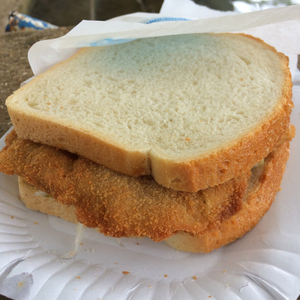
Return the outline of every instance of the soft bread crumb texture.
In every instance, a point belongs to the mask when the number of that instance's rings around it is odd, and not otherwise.
[[[222,183],[240,175],[267,155],[278,143],[288,128],[291,109],[291,82],[287,58],[259,40],[249,36],[230,34],[200,34],[162,37],[136,40],[132,42],[114,46],[83,48],[71,58],[34,79],[7,100],[8,109],[15,129],[20,137],[68,150],[129,176],[152,175],[159,184],[178,190],[193,192]]]
[[[241,37],[201,35],[184,35],[179,38],[175,36],[137,40],[133,42],[111,47],[93,48],[84,49],[76,58],[58,66],[45,76],[41,77],[38,85],[30,85],[24,91],[21,98],[15,98],[14,103],[37,112],[48,117],[53,115],[57,118],[75,124],[83,126],[85,130],[100,132],[105,138],[129,148],[150,150],[157,147],[167,156],[181,159],[216,148],[250,129],[270,113],[274,106],[280,99],[284,75],[277,70],[281,62],[279,56],[254,40]]]

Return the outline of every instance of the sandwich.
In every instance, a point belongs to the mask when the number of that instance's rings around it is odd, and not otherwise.
[[[7,136],[6,146],[0,154],[0,171],[11,175],[16,173],[19,177],[20,197],[27,207],[96,229],[108,236],[117,237],[148,237],[157,242],[164,241],[173,248],[191,252],[209,252],[237,239],[253,228],[267,211],[279,189],[289,151],[289,142],[294,135],[294,127],[289,123],[292,106],[292,85],[287,58],[259,39],[240,34],[198,34],[141,39],[120,45],[83,48],[70,58],[38,76],[7,99],[6,104],[15,130]]]

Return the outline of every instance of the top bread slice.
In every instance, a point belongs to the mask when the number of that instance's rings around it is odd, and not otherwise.
[[[83,48],[72,57],[38,76],[7,99],[6,103],[15,129],[19,137],[61,148],[80,155],[129,176],[152,175],[159,184],[177,190],[193,192],[220,184],[249,170],[282,142],[288,129],[292,103],[292,86],[287,57],[262,41],[247,35],[233,34],[199,34],[161,37],[142,39],[115,46]]]

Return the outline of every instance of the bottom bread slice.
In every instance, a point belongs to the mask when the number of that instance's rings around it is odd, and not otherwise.
[[[253,168],[251,176],[248,180],[248,189],[241,209],[228,219],[216,226],[214,226],[200,234],[194,235],[184,232],[179,232],[164,241],[171,247],[183,251],[199,253],[200,252],[206,253],[218,248],[233,241],[242,236],[254,227],[269,209],[280,186],[281,181],[289,155],[289,142],[286,141],[273,151],[269,155],[260,166]],[[28,208],[59,217],[70,222],[77,223],[76,212],[76,208],[72,206],[63,205],[51,197],[39,192],[35,187],[29,184],[19,176],[20,198]]]

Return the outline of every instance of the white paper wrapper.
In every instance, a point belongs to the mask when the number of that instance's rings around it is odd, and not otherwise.
[[[163,243],[155,243],[148,239],[121,239],[119,244],[115,239],[105,237],[91,229],[85,229],[84,237],[76,258],[69,260],[62,259],[63,255],[70,251],[75,239],[76,226],[59,219],[26,209],[18,198],[17,178],[0,174],[0,293],[17,299],[74,300],[114,299],[119,300],[176,299],[180,300],[209,299],[213,300],[296,299],[300,292],[300,204],[299,200],[300,156],[300,139],[298,134],[291,144],[291,152],[282,183],[282,191],[277,194],[275,201],[270,210],[253,230],[237,241],[208,254],[193,254],[176,251],[168,247]],[[84,21],[62,38],[39,42],[32,47],[29,53],[30,63],[36,75],[68,57],[84,46],[107,45],[124,42],[132,39],[183,33],[243,31],[262,38],[292,58],[292,71],[296,70],[296,54],[300,53],[300,6],[288,7],[240,15],[231,13],[216,12],[197,5],[188,0],[165,0],[161,14],[133,14],[114,19],[108,22]],[[295,107],[291,117],[296,129],[300,131],[300,86],[294,86],[294,99]],[[188,21],[169,19],[174,17],[178,18],[193,19]],[[0,141],[0,150],[4,145],[4,137]]]
[[[81,47],[101,46],[110,45],[127,42],[137,38],[144,38],[156,36],[198,33],[213,32],[245,32],[261,38],[275,47],[279,51],[291,56],[293,64],[291,68],[293,74],[296,70],[296,54],[300,54],[300,5],[289,6],[242,14],[225,13],[212,10],[195,4],[189,0],[168,0],[163,3],[161,14],[152,14],[138,13],[124,16],[108,21],[83,21],[65,36],[57,39],[42,41],[35,44],[30,50],[28,55],[30,64],[35,75],[37,75],[45,71],[50,67],[64,60],[74,54]]]

